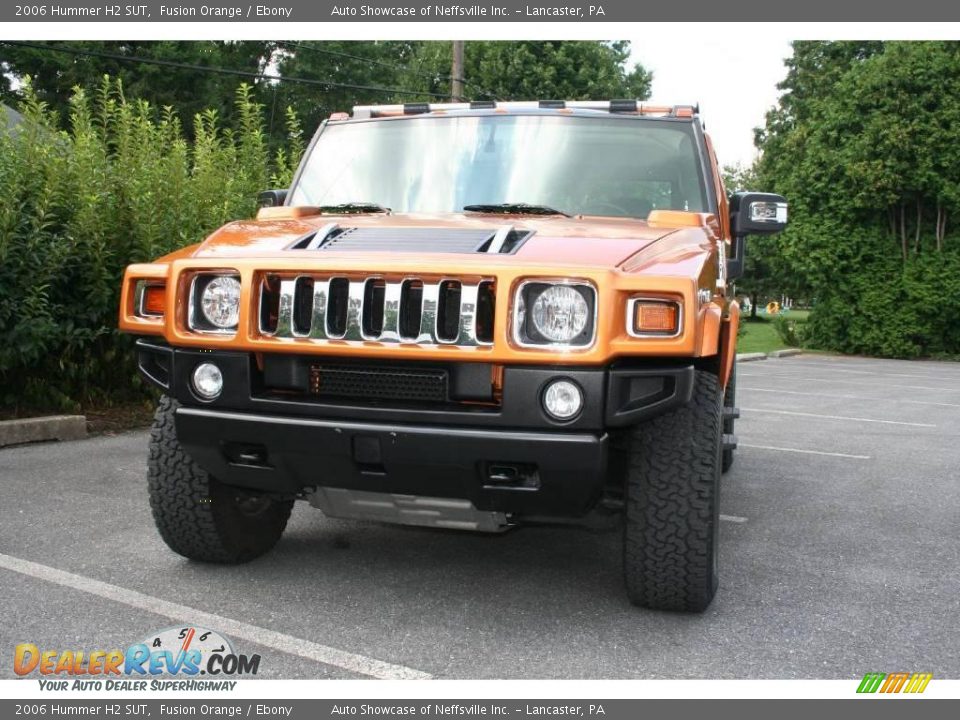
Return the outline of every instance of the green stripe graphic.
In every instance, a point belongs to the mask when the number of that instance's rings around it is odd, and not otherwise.
[[[856,692],[859,693],[876,693],[887,674],[884,673],[867,673],[861,682]]]

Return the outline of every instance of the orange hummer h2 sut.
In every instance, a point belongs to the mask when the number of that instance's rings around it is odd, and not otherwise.
[[[336,114],[319,128],[289,189],[264,192],[257,218],[229,223],[199,244],[126,270],[119,326],[137,337],[139,371],[163,392],[150,442],[149,494],[156,525],[172,550],[198,561],[237,563],[259,556],[278,543],[296,499],[306,500],[329,516],[497,533],[546,519],[585,518],[596,512],[623,513],[625,586],[632,602],[649,608],[702,611],[717,590],[719,476],[733,460],[734,364],[739,312],[730,283],[742,272],[745,235],[779,231],[787,221],[784,198],[755,192],[726,196],[715,156],[694,107],[648,107],[633,101],[538,101],[355,107],[352,115]]]

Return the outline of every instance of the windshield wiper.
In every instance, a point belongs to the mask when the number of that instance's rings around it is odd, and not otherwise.
[[[464,206],[463,210],[469,212],[508,214],[549,215],[561,215],[567,217],[572,217],[570,214],[545,205],[531,204],[520,202],[514,203],[488,204],[472,204]]]
[[[324,214],[343,214],[390,213],[390,209],[375,203],[363,202],[349,202],[340,204],[319,206],[320,212]]]

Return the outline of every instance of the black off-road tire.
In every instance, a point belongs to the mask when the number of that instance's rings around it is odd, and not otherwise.
[[[718,583],[719,482],[721,457],[722,393],[717,376],[709,372],[697,370],[692,398],[688,404],[630,429],[626,436],[627,464],[624,542],[624,575],[629,599],[636,605],[657,610],[701,612],[707,608],[715,594]]]
[[[736,407],[736,363],[731,369],[730,375],[724,395],[724,408],[732,408]],[[721,471],[724,475],[729,471],[734,463],[735,455],[735,449],[722,449]],[[724,418],[723,423],[723,433],[726,435],[734,435],[735,423],[735,418]]]
[[[149,498],[155,524],[164,542],[177,553],[192,560],[214,563],[235,564],[249,561],[271,550],[282,535],[290,515],[293,499],[276,499],[223,485],[201,468],[185,453],[176,436],[174,416],[178,401],[165,396],[160,401],[155,416],[149,444],[148,477]]]

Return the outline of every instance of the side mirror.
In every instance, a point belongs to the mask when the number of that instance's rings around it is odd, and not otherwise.
[[[787,225],[788,208],[786,199],[779,195],[770,193],[740,192],[734,194],[730,199],[731,227],[733,236],[752,234],[772,234],[782,231]]]
[[[258,208],[275,207],[284,205],[288,193],[288,189],[273,189],[260,192],[257,199],[257,204]]]
[[[739,192],[732,195],[729,199],[731,233],[733,243],[732,254],[727,263],[727,279],[733,280],[743,276],[745,256],[745,236],[749,234],[774,234],[783,231],[787,225],[788,207],[786,200],[783,196],[771,193]]]

